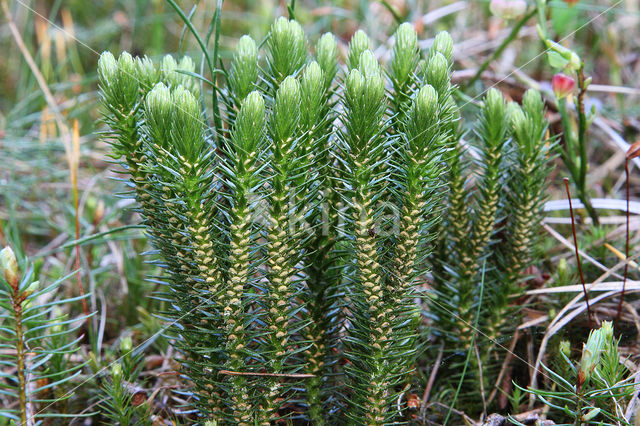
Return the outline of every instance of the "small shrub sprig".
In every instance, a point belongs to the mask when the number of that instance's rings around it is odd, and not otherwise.
[[[55,293],[71,274],[45,286],[35,279],[33,266],[26,266],[26,259],[20,265],[12,247],[4,247],[0,252],[0,366],[6,367],[0,377],[0,392],[11,402],[9,407],[0,407],[0,417],[8,418],[19,424],[34,424],[49,418],[68,418],[89,416],[93,413],[73,414],[64,403],[74,395],[71,382],[81,374],[83,365],[69,361],[68,357],[79,349],[78,344],[82,337],[74,337],[82,326],[87,317],[69,319],[61,310],[66,304],[78,301],[87,296],[56,300]]]
[[[113,424],[126,425],[152,425],[148,404],[145,400],[139,401],[140,397],[147,394],[142,390],[134,385],[138,380],[143,367],[142,354],[133,355],[133,343],[131,337],[127,336],[120,341],[120,358],[111,364],[109,373],[102,386],[102,391],[105,397],[100,404],[103,413]]]
[[[622,407],[626,407],[633,392],[633,376],[621,360],[617,341],[614,336],[612,322],[604,321],[599,329],[591,330],[586,343],[583,343],[582,353],[579,363],[571,362],[569,342],[561,342],[559,352],[566,374],[562,375],[543,364],[543,368],[555,386],[553,390],[525,389],[517,386],[521,390],[534,395],[550,408],[551,417],[555,420],[559,419],[571,421],[574,425],[611,425],[628,424]]]

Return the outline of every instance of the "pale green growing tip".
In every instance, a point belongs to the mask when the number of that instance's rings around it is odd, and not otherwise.
[[[261,139],[265,122],[265,104],[264,99],[261,93],[257,91],[252,91],[246,97],[242,103],[236,119],[231,133],[233,141],[238,147],[240,152],[250,152],[254,150],[257,144]]]
[[[55,334],[60,333],[64,331],[64,326],[61,322],[60,320],[62,319],[64,315],[61,308],[58,306],[54,306],[51,317],[53,321],[56,321],[51,329],[51,334]]]
[[[126,52],[122,52],[118,60],[118,67],[121,73],[125,74],[127,76],[132,79],[135,79],[135,62],[133,58],[129,53],[125,51]]]
[[[363,75],[367,78],[372,75],[378,75],[381,73],[380,66],[372,51],[368,50],[361,53],[359,61],[358,68]]]
[[[191,57],[187,56],[183,56],[178,64],[177,69],[185,71],[195,72],[195,64],[191,58]]]
[[[415,104],[418,109],[418,117],[431,117],[437,112],[438,102],[438,93],[432,86],[427,84],[421,88],[418,92],[416,96]]]
[[[7,246],[0,251],[0,271],[3,275],[5,280],[13,287],[17,287],[19,273],[17,260],[15,254],[11,248]]]
[[[585,422],[589,422],[599,414],[601,410],[601,408],[595,407],[590,410],[582,416],[581,420]]]
[[[565,356],[569,357],[571,353],[570,344],[570,342],[566,340],[564,340],[560,342],[559,348],[560,352],[564,354]]]
[[[405,22],[398,27],[395,34],[395,43],[400,51],[407,51],[407,53],[415,54],[415,52],[418,46],[418,38],[417,33],[414,28],[411,24]]]
[[[349,44],[349,48],[352,49],[352,48],[360,50],[368,50],[370,47],[370,41],[368,35],[362,30],[357,30],[355,34],[352,37]]]
[[[282,37],[285,38],[292,38],[296,40],[304,40],[304,32],[302,28],[298,22],[294,20],[290,20],[284,17],[279,17],[272,26],[271,31],[272,36],[278,39]]]
[[[171,95],[171,101],[175,105],[177,109],[198,119],[200,118],[199,114],[200,106],[195,96],[188,90],[182,86],[177,86],[173,91]]]
[[[384,81],[382,76],[380,72],[367,76],[367,86],[369,87],[369,91],[377,98],[381,98],[384,94]]]
[[[449,63],[452,59],[453,45],[453,41],[449,33],[444,30],[436,35],[431,50],[434,52],[438,52],[442,54],[446,58]]]
[[[280,45],[290,44],[295,51],[305,49],[304,42],[305,38],[303,29],[297,21],[288,19],[284,17],[280,17],[272,24],[269,43],[275,46]],[[301,53],[299,52],[290,52],[293,53]]]
[[[347,77],[346,84],[346,88],[348,92],[354,94],[354,95],[363,91],[365,80],[361,72],[357,69],[352,69],[349,73]]]
[[[544,110],[544,102],[540,94],[537,90],[533,89],[528,89],[525,93],[523,97],[522,105],[525,112],[530,115],[534,116],[538,115],[543,114]]]
[[[446,74],[448,70],[448,63],[444,55],[440,52],[436,52],[429,60],[427,64],[427,69],[430,74]]]
[[[135,61],[136,67],[139,72],[155,72],[155,67],[152,60],[149,57],[145,56],[142,58],[136,58]]]
[[[318,62],[324,68],[333,64],[337,62],[337,43],[335,38],[332,33],[325,33],[319,40],[316,47],[316,57]]]
[[[121,351],[126,354],[132,350],[133,345],[131,336],[126,336],[121,340],[120,347]]]
[[[111,375],[114,382],[119,382],[122,376],[122,366],[120,363],[116,363],[112,365],[111,370]]]
[[[243,60],[250,61],[254,62],[258,60],[258,50],[255,42],[251,36],[247,35],[243,35],[240,39],[237,46],[235,54],[237,58],[243,58]]]
[[[31,283],[30,283],[28,287],[25,290],[25,294],[30,295],[36,292],[40,286],[40,281],[35,281]]]
[[[613,334],[613,329],[610,322],[603,322],[603,325],[599,329],[591,331],[587,340],[587,343],[583,345],[583,350],[581,359],[579,372],[583,374],[585,381],[597,366],[599,362],[601,354],[605,349]]]
[[[101,54],[101,55],[98,61],[98,73],[101,83],[106,86],[110,85],[115,83],[117,76],[118,69],[118,65],[113,55],[110,52],[106,51]]]
[[[267,41],[269,48],[270,58],[270,66],[277,82],[287,76],[295,74],[304,65],[307,55],[306,43],[303,28],[295,21],[280,17],[272,25],[270,34]]]
[[[613,325],[611,321],[603,321],[601,326],[602,334],[603,332],[603,337],[605,340],[607,344],[611,342],[613,338]]]
[[[568,271],[568,264],[566,260],[566,259],[563,258],[558,262],[557,269],[558,274],[566,274]]]
[[[324,79],[324,73],[317,61],[312,61],[306,68],[302,77],[302,86],[306,87],[308,91],[309,90],[313,89],[314,91],[322,88]]]
[[[318,42],[316,48],[316,59],[319,65],[322,69],[324,73],[325,83],[325,88],[328,89],[336,74],[338,69],[338,64],[337,43],[335,37],[330,33],[325,33]]]
[[[449,87],[450,82],[449,75],[449,64],[444,55],[439,52],[435,52],[429,59],[427,63],[425,72],[426,82],[433,86],[441,96]]]
[[[368,37],[366,33],[362,30],[358,30],[352,37],[349,44],[348,65],[349,69],[353,69],[359,66],[360,59],[361,55],[364,51],[370,50],[370,42]]]
[[[258,50],[255,42],[249,35],[243,35],[239,41],[233,60],[233,67],[229,82],[234,92],[237,102],[241,102],[254,87],[258,78]]]
[[[135,63],[136,73],[139,78],[140,82],[144,84],[148,90],[150,88],[158,81],[159,74],[155,67],[152,60],[146,56],[143,58],[136,58]]]
[[[299,122],[301,102],[301,93],[300,84],[293,76],[288,76],[282,82],[276,94],[276,99],[272,114],[271,129],[276,140],[283,141],[293,137],[293,133]]]
[[[298,81],[293,76],[287,76],[281,85],[277,92],[276,99],[276,103],[280,102],[287,103],[293,102],[294,103],[300,103],[300,85]]]
[[[294,39],[298,40],[300,42],[304,43],[305,38],[304,31],[302,27],[298,22],[294,20],[290,20],[289,23],[289,27],[294,37]]]
[[[170,75],[173,71],[174,72],[178,65],[175,59],[170,55],[165,55],[162,60],[161,67],[160,67],[162,72],[165,77]]]
[[[350,96],[354,100],[358,98],[365,97],[359,101],[364,105],[369,104],[378,104],[384,96],[384,81],[381,72],[370,64],[370,68],[365,68],[366,71],[352,70],[347,79],[347,91]]]
[[[240,114],[245,114],[255,116],[264,116],[265,112],[265,104],[264,99],[262,95],[259,91],[252,91],[245,99],[242,104]]]
[[[491,88],[486,94],[483,103],[484,108],[486,109],[491,116],[496,116],[503,117],[506,111],[504,98],[501,93],[495,88]]]
[[[419,59],[419,51],[417,33],[411,24],[405,23],[400,25],[395,34],[395,43],[393,48],[392,61],[390,67],[390,71],[394,84],[402,86],[409,82],[417,64]]]
[[[170,89],[162,82],[155,85],[153,89],[147,94],[145,101],[145,108],[148,113],[155,115],[164,116],[168,118],[171,111],[172,103]]]
[[[521,107],[517,103],[513,102],[508,102],[507,112],[510,120],[511,126],[515,129],[517,129],[524,125],[527,121],[524,113]]]
[[[306,126],[313,127],[315,124],[321,109],[322,99],[326,89],[325,80],[325,74],[317,62],[314,61],[307,65],[302,76],[300,84],[301,88],[302,104],[303,108],[301,112],[302,119]]]

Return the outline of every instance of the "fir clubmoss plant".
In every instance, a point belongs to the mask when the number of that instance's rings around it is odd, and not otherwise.
[[[82,336],[73,338],[87,317],[70,319],[60,311],[65,304],[77,301],[81,298],[51,300],[53,296],[68,276],[46,286],[35,280],[33,267],[19,266],[18,261],[11,247],[5,247],[0,252],[0,366],[4,367],[0,378],[0,391],[10,402],[11,406],[0,408],[0,417],[8,418],[20,424],[34,424],[48,418],[70,418],[79,416],[68,411],[65,402],[74,395],[70,382],[82,373],[83,364],[70,363],[67,358],[78,350],[78,343]],[[83,413],[84,417],[92,413]]]
[[[319,41],[315,51],[318,62],[311,62],[305,70],[301,82],[303,108],[301,122],[306,153],[302,160],[303,172],[298,179],[312,184],[305,184],[304,192],[309,206],[305,221],[310,239],[304,261],[308,296],[309,324],[305,332],[309,347],[305,352],[307,373],[315,375],[307,381],[307,402],[309,406],[309,418],[315,424],[324,424],[330,420],[331,405],[335,403],[336,375],[334,371],[339,353],[339,334],[343,318],[339,313],[342,306],[339,261],[335,248],[337,237],[330,229],[337,229],[339,220],[337,209],[338,195],[336,189],[337,182],[333,178],[330,144],[335,114],[331,107],[334,90],[334,79],[338,69],[337,58],[337,44],[332,34],[325,34]]]
[[[229,209],[229,274],[227,287],[223,301],[223,318],[225,330],[225,341],[226,360],[224,366],[228,371],[243,371],[250,356],[249,347],[251,339],[247,331],[251,319],[247,312],[250,308],[249,301],[245,295],[256,282],[256,259],[255,246],[258,235],[252,216],[253,210],[260,200],[252,196],[260,181],[261,162],[265,156],[265,107],[263,97],[255,90],[247,96],[242,105],[231,133],[231,143],[223,158],[227,160],[221,164],[221,170],[232,191],[226,196]],[[253,414],[249,392],[249,378],[241,376],[231,376],[220,385],[229,397],[228,410],[231,419],[239,423],[250,423]]]
[[[543,180],[542,106],[528,99],[517,121],[508,119],[510,110],[497,92],[490,92],[485,101],[478,129],[481,153],[479,191],[470,197],[463,172],[464,154],[458,149],[459,115],[450,81],[452,42],[447,33],[438,34],[431,49],[421,58],[416,31],[407,23],[398,27],[392,58],[385,68],[374,56],[368,36],[359,30],[350,41],[345,73],[341,76],[336,39],[330,34],[322,35],[311,58],[303,31],[297,22],[279,17],[266,38],[263,63],[256,43],[248,36],[241,37],[228,72],[221,68],[227,84],[217,88],[224,127],[217,130],[208,124],[190,59],[164,58],[161,65],[124,54],[117,60],[107,53],[102,55],[99,72],[105,116],[115,156],[128,172],[153,246],[166,274],[152,279],[165,285],[158,297],[167,302],[162,317],[169,321],[167,336],[180,351],[181,371],[192,385],[190,402],[204,421],[249,425],[301,419],[316,424],[386,424],[405,420],[402,393],[409,390],[418,352],[419,286],[433,264],[437,302],[446,298],[456,316],[448,317],[433,304],[438,329],[453,351],[470,333],[455,319],[475,312],[479,264],[493,257],[490,244],[496,236],[495,227],[507,201],[503,196],[504,185],[525,185],[518,169],[506,174],[505,158],[522,158],[522,170],[533,160]],[[525,240],[512,239],[526,255],[532,235],[520,233],[533,219],[508,225]],[[518,263],[505,279],[508,290],[525,265]],[[510,133],[522,132],[522,153],[511,146]],[[528,195],[538,209],[541,184],[536,180],[537,193]],[[496,309],[509,309],[509,297],[495,302]],[[448,209],[449,219],[441,226],[442,209]],[[500,330],[504,325],[494,320],[492,327]],[[464,204],[473,199],[473,210]],[[512,265],[507,255],[501,262]]]
[[[494,390],[497,365],[491,362],[498,347],[495,343],[501,335],[513,333],[515,323],[504,321],[517,315],[517,309],[512,303],[522,292],[521,282],[527,279],[523,272],[530,264],[540,227],[541,210],[544,202],[544,182],[549,173],[549,142],[546,135],[547,124],[544,114],[544,106],[539,93],[531,90],[526,93],[521,107],[513,103],[507,104],[496,90],[490,90],[484,98],[476,131],[478,144],[479,159],[473,169],[477,174],[473,188],[469,187],[465,152],[458,146],[450,158],[449,193],[446,231],[440,235],[440,246],[434,258],[435,293],[432,306],[438,317],[436,322],[446,346],[455,351],[472,351],[476,354],[470,357],[472,367],[463,379],[470,391],[460,399],[472,411],[481,405],[486,406],[489,394]],[[474,316],[480,308],[479,331],[474,329]],[[481,289],[481,274],[484,278]]]
[[[174,331],[185,345],[180,348],[188,353],[191,362],[185,364],[186,369],[201,372],[212,363],[219,363],[220,354],[217,349],[221,342],[221,335],[209,328],[221,325],[216,313],[221,309],[216,299],[211,297],[223,291],[223,279],[213,240],[218,231],[213,220],[216,213],[214,201],[210,194],[214,179],[211,168],[212,153],[209,149],[199,101],[181,85],[172,89],[159,82],[144,100],[144,119],[146,123],[142,135],[149,156],[156,159],[156,163],[148,163],[144,166],[150,174],[147,193],[161,208],[149,213],[149,219],[164,230],[159,232],[159,243],[176,246],[179,258],[173,258],[175,271],[172,284],[165,297],[173,297],[173,291],[181,292],[180,309],[174,314],[184,327]],[[211,389],[210,398],[198,400],[203,408],[216,410],[211,402],[216,401],[217,394]],[[198,386],[212,389],[215,378],[200,374]]]
[[[445,107],[434,88],[421,82],[414,71],[417,64],[415,35],[409,27],[403,26],[398,30],[392,65],[396,83],[402,79],[403,84],[395,84],[396,89],[404,91],[410,106],[402,118],[392,112],[391,120],[387,119],[387,104],[380,67],[369,50],[362,51],[358,68],[351,70],[347,77],[344,97],[345,109],[342,120],[345,131],[339,133],[339,160],[343,166],[344,186],[341,192],[346,209],[345,231],[352,259],[346,271],[350,284],[351,313],[349,335],[345,352],[351,363],[347,368],[347,375],[354,387],[354,398],[350,401],[348,416],[356,424],[383,424],[400,418],[398,410],[391,408],[399,393],[406,389],[407,374],[412,370],[415,354],[418,311],[414,301],[417,278],[426,274],[425,258],[430,251],[434,222],[440,216],[431,214],[441,193],[438,179],[444,168],[443,151],[447,137],[440,116]],[[353,58],[365,43],[365,36],[360,36],[350,47],[349,57]],[[448,68],[444,66],[438,71],[448,79]],[[397,122],[393,137],[388,131],[393,122]],[[385,165],[385,158],[394,159]]]
[[[525,277],[522,272],[531,264],[534,248],[537,244],[542,217],[542,208],[545,200],[544,187],[546,179],[551,170],[549,160],[552,144],[546,139],[547,123],[544,114],[544,106],[540,93],[530,90],[525,93],[521,107],[512,103],[509,106],[511,110],[511,128],[513,143],[510,171],[506,184],[506,199],[503,216],[507,218],[507,223],[502,229],[503,241],[494,251],[493,257],[496,265],[495,273],[499,284],[491,297],[491,316],[488,322],[488,338],[494,342],[504,330],[500,330],[510,316],[512,312],[509,299],[518,296],[521,291],[518,286]]]
[[[360,55],[360,68],[351,70],[346,80],[345,95],[345,112],[342,119],[345,130],[342,135],[340,156],[344,166],[346,184],[342,193],[344,203],[349,206],[349,211],[345,216],[346,226],[345,233],[350,237],[353,273],[351,277],[352,316],[346,353],[351,364],[347,370],[349,380],[355,388],[357,397],[350,400],[348,415],[354,422],[358,420],[368,423],[382,423],[391,415],[388,411],[389,402],[394,396],[393,387],[395,378],[388,370],[393,367],[386,358],[386,348],[391,324],[386,319],[387,314],[384,297],[383,274],[380,251],[380,237],[376,237],[376,200],[381,196],[383,161],[385,153],[385,130],[384,115],[386,107],[383,80],[378,64],[370,51],[366,50]]]
[[[269,206],[267,213],[266,237],[267,277],[268,282],[264,304],[266,325],[270,331],[265,349],[270,355],[267,365],[268,370],[276,374],[293,373],[300,369],[296,354],[305,348],[306,343],[295,338],[295,334],[307,324],[302,312],[304,305],[300,303],[302,290],[299,274],[304,236],[297,220],[306,200],[296,194],[295,177],[303,171],[296,168],[301,165],[302,143],[299,139],[299,134],[301,99],[300,83],[294,78],[288,75],[282,82],[277,92],[269,126],[271,145],[271,152],[268,172],[270,185],[262,188],[269,191],[265,198]],[[277,408],[277,401],[282,397],[283,390],[279,379],[271,377],[268,381],[264,413],[267,421]]]

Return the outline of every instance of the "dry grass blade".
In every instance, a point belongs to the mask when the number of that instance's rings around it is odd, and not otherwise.
[[[538,289],[530,290],[525,293],[528,295],[535,295],[550,294],[567,293],[584,292],[582,284],[577,284],[575,285],[571,285]],[[623,287],[623,282],[621,281],[607,282],[589,284],[587,286],[588,291],[595,291],[599,292],[606,291],[616,291],[621,292]],[[636,281],[627,282],[627,290],[640,290],[640,282]]]

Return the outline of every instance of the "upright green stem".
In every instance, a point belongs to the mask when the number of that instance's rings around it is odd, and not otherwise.
[[[22,298],[20,295],[17,285],[14,289],[13,300],[13,306],[15,322],[16,338],[17,370],[19,389],[19,397],[20,411],[21,425],[27,425],[27,399],[26,394],[27,390],[25,372],[25,361],[24,340],[22,326]]]
[[[578,184],[578,194],[595,226],[599,226],[599,219],[596,211],[593,207],[589,198],[586,192],[586,177],[588,166],[588,160],[586,143],[587,119],[585,112],[584,97],[587,88],[585,83],[584,66],[582,63],[578,73],[578,82],[579,92],[577,98],[578,132],[578,137],[580,160],[580,172]]]
[[[583,405],[582,401],[583,397],[582,395],[582,391],[579,387],[579,389],[576,393],[577,398],[576,401],[576,416],[574,424],[576,426],[581,426],[582,424],[582,405]]]
[[[530,19],[535,16],[537,12],[537,8],[533,8],[530,12],[523,16],[516,24],[508,35],[490,57],[486,59],[482,65],[478,69],[475,74],[466,84],[467,88],[474,83],[481,77],[481,75],[494,60],[500,56],[505,49],[517,36],[520,30],[526,23]]]
[[[392,15],[396,24],[402,24],[405,20],[388,1],[384,0],[382,0],[381,3]]]
[[[586,176],[588,168],[588,160],[586,139],[587,121],[584,104],[584,97],[586,90],[583,68],[582,66],[578,72],[578,80],[579,92],[577,98],[578,133],[577,137],[573,134],[570,116],[567,110],[565,99],[559,99],[557,103],[558,111],[560,113],[564,134],[565,146],[564,151],[561,151],[563,160],[569,171],[578,191],[578,198],[581,200],[593,222],[597,227],[599,224],[599,219],[596,211],[593,207],[586,190]],[[576,148],[578,151],[578,159],[575,154]]]

